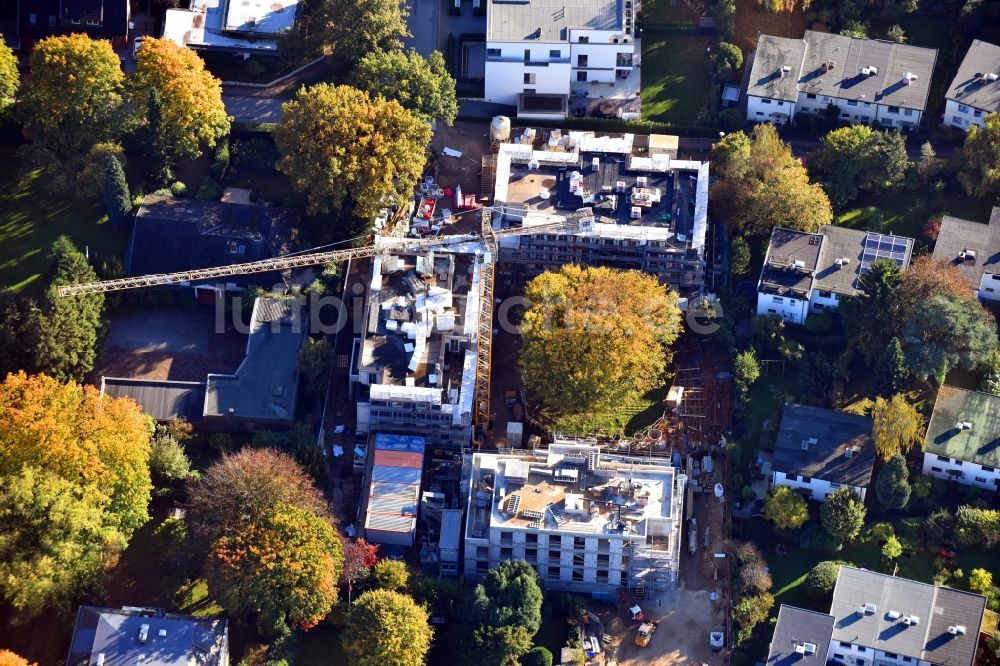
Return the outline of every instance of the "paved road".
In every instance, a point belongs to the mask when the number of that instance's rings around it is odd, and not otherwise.
[[[282,98],[268,97],[257,97],[223,94],[223,101],[227,111],[237,122],[256,123],[278,123],[281,119],[281,106],[286,100]]]
[[[407,23],[412,37],[406,40],[406,46],[414,48],[417,52],[426,57],[435,50],[439,49],[439,32],[443,5],[442,0],[409,0],[408,4],[410,11]]]

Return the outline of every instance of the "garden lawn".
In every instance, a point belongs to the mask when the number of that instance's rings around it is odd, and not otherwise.
[[[920,208],[912,197],[891,194],[877,195],[862,195],[850,203],[850,207],[837,215],[836,224],[853,228],[866,229],[868,224],[866,208],[873,206],[881,210],[884,219],[879,231],[920,239],[920,230],[930,216],[939,212],[944,212],[950,215],[986,223],[989,218],[991,207],[991,200],[965,196],[957,192],[948,192],[939,202]]]
[[[643,119],[680,125],[694,125],[710,88],[710,83],[707,75],[705,53],[711,42],[710,38],[681,34],[668,34],[646,31],[642,39],[641,95]]]
[[[40,279],[47,266],[47,257],[50,247],[59,235],[68,235],[82,252],[88,250],[92,265],[104,257],[114,255],[123,256],[128,233],[110,228],[102,203],[88,204],[53,196],[41,180],[41,171],[35,170],[22,177],[9,164],[0,177],[0,287],[9,287],[17,291],[40,292],[42,288]]]
[[[610,412],[591,413],[558,417],[555,422],[555,430],[567,434],[589,435],[593,434],[612,435],[616,433],[622,433],[627,436],[643,431],[663,416],[667,387],[663,386],[648,392],[631,403],[620,405]]]

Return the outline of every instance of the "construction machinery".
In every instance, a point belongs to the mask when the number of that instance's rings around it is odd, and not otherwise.
[[[294,254],[263,260],[170,273],[136,276],[58,287],[58,294],[62,297],[203,281],[240,275],[285,271],[383,255],[416,253],[443,248],[452,248],[457,251],[467,250],[482,256],[480,295],[481,307],[478,324],[477,366],[474,417],[476,425],[484,432],[488,429],[490,414],[490,364],[493,328],[493,296],[494,270],[499,240],[505,237],[555,232],[570,233],[592,230],[595,219],[593,209],[587,207],[565,216],[555,216],[541,223],[498,230],[492,229],[492,208],[483,208],[480,233],[420,238],[376,237],[375,243],[360,247],[320,252]]]
[[[642,647],[648,646],[656,629],[656,625],[652,623],[644,623],[639,625],[636,636],[634,640],[635,645]]]

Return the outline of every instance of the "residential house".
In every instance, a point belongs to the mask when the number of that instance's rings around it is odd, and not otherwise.
[[[166,11],[162,36],[180,45],[196,49],[247,55],[278,55],[278,38],[293,27],[300,0],[242,0],[238,2],[230,0],[191,0],[189,8],[174,8]]]
[[[148,414],[160,423],[183,418],[208,430],[229,431],[289,428],[293,423],[298,385],[298,355],[306,335],[299,301],[268,298],[257,298],[254,303],[244,359],[232,374],[208,374],[204,382],[101,377],[101,393],[115,398],[130,397]]]
[[[129,276],[177,272],[267,259],[289,253],[294,216],[290,211],[261,206],[152,195],[147,195],[137,213],[125,257],[125,271]],[[270,287],[282,281],[281,272],[272,272],[227,276],[221,285],[204,281],[180,285],[193,288],[200,302],[211,303],[226,290],[238,290],[251,285]]]
[[[773,454],[771,469],[772,485],[776,487],[782,485],[806,491],[814,501],[824,501],[829,494],[844,486],[850,487],[863,501],[871,481],[875,459],[871,417],[793,403],[785,403]]]
[[[1000,47],[977,39],[972,42],[945,96],[946,102],[943,125],[966,130],[973,125],[984,126],[986,115],[1000,111]]]
[[[971,288],[980,299],[986,301],[1000,300],[1000,208],[993,208],[990,219],[987,224],[945,215],[941,221],[941,227],[934,248],[933,257],[956,266],[969,283]]]
[[[875,40],[807,30],[801,39],[760,35],[747,86],[747,116],[750,121],[780,124],[792,120],[797,113],[824,114],[834,107],[838,119],[845,122],[872,124],[882,127],[910,128],[919,124],[925,110],[937,53],[932,49],[881,40]]]
[[[130,2],[126,0],[6,0],[13,12],[13,20],[3,20],[4,36],[11,47],[23,53],[28,52],[37,41],[50,36],[83,33],[95,39],[110,40],[116,49],[126,47],[128,40],[130,12]],[[8,12],[0,12],[1,17]]]
[[[65,666],[134,666],[139,663],[151,666],[229,666],[228,622],[222,618],[207,618],[168,613],[162,609],[125,606],[119,609],[90,606],[81,606],[78,610],[73,634]]]
[[[489,0],[487,9],[485,80],[485,97],[487,101],[518,107],[518,116],[552,120],[564,118],[567,112],[567,100],[575,96],[608,97],[620,81],[634,79],[634,88],[638,90],[639,43],[635,36],[634,23],[639,4],[638,0],[533,0],[529,2],[512,2],[508,0]]]
[[[359,513],[364,517],[359,535],[371,542],[390,547],[408,547],[414,545],[424,456],[426,445],[425,438],[414,435],[400,435],[377,433],[372,438],[373,445],[369,447],[369,465],[367,465],[364,486],[368,490]]]
[[[523,559],[536,568],[547,589],[564,590],[614,599],[619,589],[641,590],[648,596],[675,588],[680,562],[681,529],[686,478],[665,459],[661,462],[603,453],[595,441],[557,440],[546,450],[472,454],[465,537],[465,579],[477,580],[504,560]]]
[[[803,324],[810,314],[838,308],[841,300],[859,294],[859,278],[870,269],[871,263],[878,259],[892,260],[904,270],[910,263],[914,239],[823,224],[816,234],[776,227],[772,232],[757,290],[757,314],[781,316],[786,323]]]
[[[923,456],[923,474],[989,490],[996,490],[1000,481],[1000,396],[944,385],[939,390],[925,438],[926,447]]]
[[[767,663],[772,666],[812,659],[841,666],[973,666],[986,602],[984,596],[844,565],[840,568],[829,613],[820,619],[808,614],[812,612],[783,606],[779,614]],[[821,648],[824,644],[829,646],[825,654]]]
[[[550,225],[587,206],[593,210],[594,221],[578,231],[543,229],[537,233],[511,236],[500,240],[498,261],[502,270],[523,280],[570,263],[640,270],[654,275],[680,293],[685,295],[703,290],[708,259],[707,252],[709,163],[677,159],[678,140],[676,136],[627,134],[599,136],[592,132],[537,132],[530,128],[512,142],[500,144],[496,158],[493,221],[497,228]]]

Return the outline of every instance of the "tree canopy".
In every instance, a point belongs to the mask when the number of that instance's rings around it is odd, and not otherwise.
[[[0,666],[35,666],[29,663],[27,660],[19,655],[9,650],[0,650]]]
[[[852,541],[859,534],[864,522],[866,511],[863,503],[849,486],[843,486],[828,495],[821,509],[821,524],[828,534],[840,544]]]
[[[669,346],[681,332],[681,318],[676,296],[653,277],[636,271],[622,271],[609,268],[566,265],[556,272],[546,272],[533,279],[526,287],[525,296],[531,303],[525,313],[522,327],[524,343],[521,359],[521,369],[525,384],[539,396],[545,405],[563,414],[585,413],[621,404],[658,385],[666,367]]]
[[[922,448],[926,422],[913,405],[909,404],[904,395],[898,394],[887,399],[879,397],[875,399],[872,409],[873,429],[873,437],[877,454],[880,460],[888,460],[894,456],[907,454],[914,445]]]
[[[342,639],[342,644],[351,664],[362,666],[423,666],[434,633],[428,622],[428,612],[407,595],[395,591],[380,589],[364,593],[351,606]]]
[[[375,97],[395,100],[419,118],[427,122],[439,120],[451,126],[458,114],[458,105],[455,81],[448,71],[444,58],[439,51],[434,51],[426,59],[412,48],[406,51],[371,51],[363,56],[353,73],[353,85]]]
[[[159,39],[147,36],[136,55],[136,70],[129,80],[129,88],[136,108],[146,111],[150,91],[156,90],[162,102],[161,110],[162,114],[157,130],[159,143],[175,157],[197,157],[201,152],[201,143],[213,149],[218,139],[230,133],[230,121],[222,101],[221,81],[205,69],[204,62],[196,52],[165,38]]]
[[[775,128],[769,124],[755,125],[751,137],[742,132],[733,132],[714,145],[712,155],[719,178],[710,192],[713,205],[731,229],[743,231],[752,235],[765,235],[777,226],[815,232],[821,225],[832,221],[832,211],[829,199],[819,184],[809,182],[808,175],[800,160],[792,155],[790,147],[781,140]]]
[[[769,493],[764,506],[764,515],[780,529],[794,529],[799,527],[808,520],[809,514],[807,502],[798,492],[785,485],[778,485]]]
[[[17,65],[17,58],[14,54],[11,48],[4,43],[0,43],[0,114],[12,105],[20,85],[20,75]]]
[[[341,209],[367,221],[388,201],[401,202],[411,194],[423,170],[431,133],[429,126],[393,100],[373,99],[365,92],[352,87],[319,84],[309,88],[300,88],[294,100],[284,104],[282,121],[274,131],[276,145],[281,155],[276,167],[287,175],[296,191],[306,192],[309,212],[314,213]],[[348,4],[368,5],[352,1]]]
[[[23,91],[22,108],[27,133],[35,143],[63,157],[85,153],[89,146],[114,134],[113,121],[121,108],[124,77],[118,58],[108,40],[92,40],[87,34],[77,34],[47,37],[36,43],[30,57],[29,75]]]
[[[912,490],[908,480],[909,474],[905,460],[901,454],[897,453],[890,457],[878,475],[876,487],[876,492],[879,502],[889,509],[894,510],[899,510],[906,506]]]
[[[148,464],[151,423],[132,400],[103,397],[96,389],[71,382],[64,384],[43,375],[33,376],[9,374],[0,386],[0,535],[0,595],[27,620],[49,606],[62,607],[113,562],[134,531],[147,520],[151,489]]]
[[[534,568],[523,560],[504,560],[498,568],[490,569],[474,590],[466,611],[466,620],[469,625],[476,662],[492,666],[501,666],[519,657],[531,648],[531,638],[541,626],[542,593],[538,575]]]
[[[805,587],[806,594],[810,597],[816,600],[829,600],[833,592],[839,572],[841,566],[841,562],[835,561],[821,561],[812,568],[806,578]]]
[[[942,295],[933,297],[915,310],[906,324],[903,335],[906,346],[907,363],[914,376],[943,378],[950,369],[959,366],[972,371],[998,346],[997,328],[993,317],[976,300],[969,298],[958,300]]]
[[[735,381],[742,391],[747,391],[752,384],[760,377],[760,368],[755,349],[750,348],[737,354],[734,358],[733,369]]]
[[[409,579],[409,572],[405,563],[401,560],[383,559],[378,561],[373,570],[374,581],[377,588],[395,591],[402,591],[407,587]]]
[[[835,129],[824,136],[820,147],[809,155],[809,170],[820,179],[834,206],[840,207],[855,198],[860,191],[879,192],[896,188],[903,182],[909,167],[909,160],[902,135],[897,131],[881,131],[872,129],[869,125],[858,124]]]
[[[310,5],[309,17],[312,40],[333,47],[335,59],[345,71],[352,69],[364,55],[376,51],[392,51],[402,49],[402,39],[410,36],[406,21],[408,14],[407,4],[398,0],[367,0],[361,3],[350,0],[314,0]]]
[[[958,178],[969,195],[976,196],[987,196],[1000,194],[1000,115],[991,112],[984,120],[984,128],[973,124],[968,129],[962,149]]]

